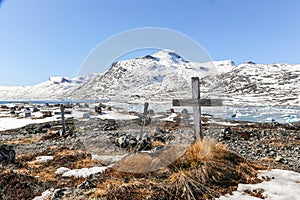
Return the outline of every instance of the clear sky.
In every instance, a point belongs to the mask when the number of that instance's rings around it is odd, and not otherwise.
[[[51,76],[61,76],[76,77],[81,65],[90,52],[100,43],[109,37],[120,32],[135,28],[148,27],[159,27],[172,29],[183,33],[194,39],[205,48],[213,60],[231,59],[237,63],[241,63],[250,60],[260,63],[273,63],[277,62],[294,63],[300,63],[300,0],[294,0],[177,0],[62,0],[0,0],[0,85],[33,85],[46,80]]]

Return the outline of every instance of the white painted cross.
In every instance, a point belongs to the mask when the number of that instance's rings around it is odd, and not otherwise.
[[[192,99],[173,99],[173,106],[193,106],[194,124],[194,125],[196,140],[201,140],[203,139],[203,135],[201,123],[201,106],[222,106],[222,99],[200,99],[200,84],[199,77],[193,77],[191,78],[192,82]]]

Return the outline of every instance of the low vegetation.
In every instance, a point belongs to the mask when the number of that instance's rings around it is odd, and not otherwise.
[[[97,182],[97,188],[91,197],[100,199],[106,197],[109,199],[188,199],[192,200],[197,199],[213,199],[225,193],[229,193],[237,187],[238,183],[257,183],[261,181],[257,178],[258,169],[265,169],[265,168],[252,163],[244,158],[231,151],[224,145],[220,143],[216,143],[212,140],[206,140],[193,144],[186,152],[186,153],[174,162],[168,165],[167,167],[154,172],[144,173],[139,173],[121,172],[115,169],[108,169],[105,173],[101,174],[97,180],[104,180]],[[130,160],[135,160],[135,164],[141,166],[145,166],[149,164],[149,159],[143,159],[138,155],[130,157]],[[126,159],[122,164],[128,164]]]

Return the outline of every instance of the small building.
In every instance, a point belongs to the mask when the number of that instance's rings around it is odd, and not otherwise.
[[[43,115],[43,117],[52,117],[52,111],[46,110],[45,111],[41,111],[41,112]]]
[[[88,119],[90,118],[90,114],[91,115],[89,110],[73,110],[72,112],[72,116],[75,118]]]
[[[103,113],[102,112],[102,110],[101,106],[95,106],[95,112],[99,114]]]
[[[29,107],[25,107],[24,109],[25,117],[31,117],[31,112],[32,112]]]

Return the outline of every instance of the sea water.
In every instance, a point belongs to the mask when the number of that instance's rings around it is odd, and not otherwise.
[[[220,118],[238,121],[261,122],[274,122],[283,123],[300,122],[300,107],[296,106],[225,106],[227,105],[219,107],[201,107],[202,113],[205,114],[211,115],[216,118]],[[9,101],[0,101],[0,104],[20,103],[43,104],[57,104],[80,103],[110,103],[106,100],[17,100],[19,101],[13,100]],[[154,103],[149,103],[149,110],[152,110],[157,113],[162,112],[169,112],[171,108],[176,112],[180,112],[185,108],[191,115],[192,111],[192,107],[173,107],[171,103],[165,102],[161,103],[158,102]],[[144,105],[143,103],[120,103],[112,102],[111,105],[123,109],[127,111],[138,112],[142,113]]]
[[[300,107],[294,106],[228,106],[224,106],[216,107],[201,107],[202,114],[206,114],[211,115],[215,118],[221,118],[225,119],[238,121],[259,122],[274,122],[283,123],[300,122]],[[192,114],[192,107],[173,107],[171,103],[149,103],[149,110],[153,110],[155,113],[164,112],[170,112],[171,109],[178,113],[182,112],[183,109],[187,109],[188,113]],[[125,110],[142,113],[144,107],[142,103],[132,104],[128,104],[124,103],[117,106]]]
[[[3,104],[11,104],[22,103],[39,104],[62,104],[79,103],[94,103],[107,102],[107,100],[2,100],[1,102],[0,100],[0,105]]]

